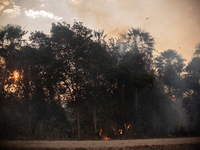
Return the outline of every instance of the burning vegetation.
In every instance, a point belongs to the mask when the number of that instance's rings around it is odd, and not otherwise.
[[[106,136],[103,136],[103,140],[110,140],[112,139]]]

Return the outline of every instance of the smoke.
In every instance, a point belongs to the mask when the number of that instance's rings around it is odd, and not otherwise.
[[[195,44],[200,41],[199,33],[200,35],[200,30],[199,26],[200,22],[200,16],[199,18],[200,11],[199,7],[200,5],[200,1],[196,0],[189,0],[165,1],[156,0],[152,1],[144,0],[137,1],[139,0],[101,0],[97,1],[91,0],[68,0],[67,4],[72,12],[76,14],[78,21],[82,21],[87,26],[91,28],[104,29],[106,34],[108,34],[107,38],[114,37],[118,37],[132,27],[135,28],[140,28],[147,31],[154,37],[157,43],[155,47],[158,51],[163,51],[167,49],[175,49],[184,55],[182,56],[189,60],[192,56],[192,51],[194,50]]]
[[[71,0],[73,1],[67,1],[67,3],[69,7],[73,13],[77,13],[77,18],[79,21],[83,21],[85,23],[90,27],[94,27],[98,29],[106,29],[106,33],[108,34],[108,37],[119,36],[120,36],[120,34],[125,32],[130,26],[128,22],[126,26],[125,23],[123,23],[126,19],[126,17],[122,15],[124,13],[122,12],[120,13],[122,7],[125,7],[121,4],[125,4],[120,1],[107,0],[99,1],[85,0],[81,1],[75,0],[77,1]]]
[[[180,99],[175,100],[177,101],[171,101],[170,103],[166,104],[165,104],[163,109],[165,113],[166,123],[166,125],[168,129],[169,130],[173,132],[175,129],[175,125],[183,126],[187,129],[189,122],[189,115],[188,115],[186,110],[183,106],[183,101]]]

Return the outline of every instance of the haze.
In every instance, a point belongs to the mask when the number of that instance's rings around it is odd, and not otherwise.
[[[140,28],[150,33],[155,39],[156,44],[155,49],[159,52],[169,49],[173,49],[177,50],[179,54],[189,62],[194,54],[196,43],[200,42],[200,1],[198,0],[125,0],[54,0],[0,0],[0,25],[4,26],[10,23],[20,25],[26,30],[31,31],[43,31],[47,34],[50,34],[51,23],[56,22],[61,22],[65,21],[66,23],[73,24],[75,18],[79,22],[83,22],[83,25],[96,30],[100,30],[104,29],[108,39],[111,37],[118,37],[132,27],[135,28]],[[27,39],[30,34],[30,31],[26,37]]]

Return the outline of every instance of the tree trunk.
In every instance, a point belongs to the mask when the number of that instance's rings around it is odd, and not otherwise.
[[[135,111],[136,123],[138,119],[137,112],[137,88],[135,88]]]
[[[29,98],[29,92],[30,94],[29,85],[29,80],[28,71],[29,70],[25,69],[24,70],[23,82],[25,86],[23,86],[24,96],[25,100],[28,100]]]
[[[94,103],[94,113],[93,111],[94,119],[94,123],[95,135],[97,132],[97,125],[96,112],[96,105]]]
[[[5,65],[4,73],[3,74],[2,81],[0,89],[0,96],[1,96],[4,85],[5,78],[7,70],[7,66]]]
[[[81,138],[81,136],[80,129],[81,131],[80,126],[80,107],[78,102],[77,111],[77,125],[78,133],[77,137],[79,141]]]
[[[121,90],[121,94],[122,102],[126,101],[124,99],[124,85],[122,85]]]

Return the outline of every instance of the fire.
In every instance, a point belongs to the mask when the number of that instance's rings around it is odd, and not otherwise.
[[[102,128],[99,133],[100,138],[102,134]]]
[[[112,139],[106,136],[105,137],[104,135],[103,140],[110,140]]]
[[[119,129],[119,133],[122,134],[123,132],[123,130],[121,129]]]
[[[14,71],[14,78],[17,79],[19,78],[19,73],[16,71]]]
[[[112,139],[106,136],[103,136],[103,140],[110,140]],[[102,135],[102,128],[99,133],[100,138]]]
[[[125,123],[124,126],[126,129],[129,129],[131,125],[127,125],[127,127]]]

